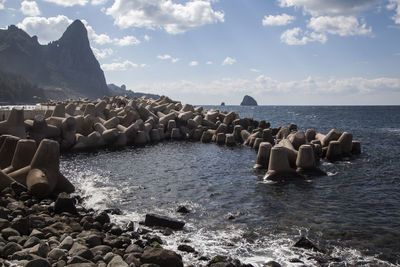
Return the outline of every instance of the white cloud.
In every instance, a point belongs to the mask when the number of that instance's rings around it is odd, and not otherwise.
[[[366,24],[360,25],[357,18],[353,16],[337,16],[333,17],[327,16],[320,16],[318,17],[312,17],[309,22],[308,27],[312,29],[317,32],[327,33],[332,34],[343,36],[364,35],[368,35],[372,33],[371,27],[367,28]]]
[[[207,61],[206,64],[208,65],[212,65],[214,63],[211,61]]]
[[[102,5],[106,3],[107,2],[109,1],[107,0],[92,0],[91,3],[93,5]]]
[[[326,15],[355,15],[364,10],[368,9],[373,5],[382,1],[383,0],[325,0],[327,1],[319,0],[279,0],[281,7],[291,7],[302,8],[306,12],[312,14],[313,16]]]
[[[224,16],[223,12],[213,10],[209,1],[201,0],[194,0],[183,3],[175,3],[170,0],[115,0],[113,5],[106,10],[106,14],[111,15],[114,19],[114,24],[115,24],[122,28],[137,27],[144,27],[152,29],[161,28],[171,34],[176,34],[183,33],[189,30],[205,25],[224,21]]]
[[[116,62],[108,64],[102,64],[101,67],[104,71],[120,71],[139,67],[139,65],[128,60],[127,60],[123,62]],[[143,65],[142,63],[141,67]]]
[[[114,41],[117,45],[122,46],[136,45],[140,44],[140,42],[136,37],[132,36],[126,36],[121,39],[114,39]]]
[[[144,40],[146,41],[150,41],[151,37],[150,36],[146,34],[145,36],[144,34]]]
[[[21,9],[20,7],[21,12],[25,15],[31,16],[35,16],[40,15],[40,11],[36,2],[34,1],[28,1],[24,0],[21,4]]]
[[[222,63],[223,66],[228,65],[234,65],[232,64],[236,63],[236,59],[232,58],[228,56],[228,57],[225,58]]]
[[[179,58],[175,58],[168,54],[164,54],[166,55],[158,55],[157,58],[163,60],[169,60],[173,63],[175,63],[179,61]]]
[[[24,30],[31,35],[37,35],[38,39],[41,44],[46,44],[51,41],[58,40],[73,21],[67,17],[63,15],[59,15],[56,17],[51,17],[47,18],[43,17],[27,17],[20,23],[17,26]],[[140,44],[140,41],[136,37],[132,36],[126,36],[120,39],[116,38],[112,39],[111,37],[106,34],[97,34],[91,25],[90,26],[86,20],[82,20],[82,22],[85,26],[87,30],[89,40],[94,43],[99,45],[110,44],[121,46],[136,45]]]
[[[66,29],[72,22],[69,18],[63,15],[59,15],[56,17],[45,18],[43,17],[27,17],[20,23],[16,25],[31,35],[35,35],[38,37],[38,41],[42,44],[46,44],[51,41],[58,40],[62,35]]]
[[[259,69],[251,68],[250,70],[251,72],[260,73],[261,71]]]
[[[327,39],[326,35],[322,33],[318,34],[319,33],[311,32],[312,33],[306,32],[304,33],[300,28],[296,27],[296,28],[289,29],[282,33],[281,38],[281,42],[285,43],[289,45],[304,45],[310,42],[317,42],[324,43],[328,40]]]
[[[294,16],[289,15],[285,13],[284,13],[280,15],[275,15],[264,16],[262,23],[263,26],[280,26],[287,25],[291,23],[292,23],[295,18]]]
[[[198,64],[198,61],[191,61],[189,64],[189,66],[194,67],[194,66],[198,66],[199,62]]]
[[[396,56],[400,56],[400,52],[396,53],[393,54]]]
[[[87,4],[88,0],[44,0],[44,1],[56,4],[61,6],[68,7],[74,6],[77,5],[83,6]]]
[[[7,0],[0,0],[0,10],[4,9],[4,5],[6,1]]]
[[[394,20],[395,24],[400,24],[400,0],[390,0],[388,6],[387,4],[387,9],[391,10],[395,10],[396,14],[392,16],[393,22]]]
[[[96,58],[101,59],[103,59],[108,57],[112,55],[114,51],[111,48],[99,49],[92,47],[92,50],[96,57]]]

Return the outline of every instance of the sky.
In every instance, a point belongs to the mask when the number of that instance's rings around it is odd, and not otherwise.
[[[146,92],[169,96],[184,103],[199,104],[217,104],[238,105],[246,94],[251,95],[262,105],[400,105],[400,0],[167,0],[0,0],[0,27],[5,28],[13,23],[31,35],[37,35],[41,45],[59,39],[69,24],[78,18],[86,25],[91,46],[105,74],[107,82],[119,85],[125,84],[128,89],[138,92]]]

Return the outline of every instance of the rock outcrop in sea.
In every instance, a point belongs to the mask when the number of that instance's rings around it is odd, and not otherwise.
[[[255,99],[252,97],[248,95],[245,95],[240,105],[243,106],[256,106],[258,105]]]

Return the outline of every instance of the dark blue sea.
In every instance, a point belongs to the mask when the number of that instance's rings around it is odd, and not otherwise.
[[[273,259],[284,266],[387,266],[400,264],[400,106],[267,106],[251,107],[229,106],[206,106],[210,108],[238,112],[240,116],[269,121],[273,127],[295,123],[302,130],[313,128],[325,134],[332,128],[350,132],[362,145],[362,153],[359,157],[334,163],[321,162],[320,168],[326,171],[327,175],[304,180],[281,183],[268,182],[263,179],[264,173],[252,170],[256,157],[256,151],[242,146],[231,148],[209,144],[186,142],[166,142],[139,148],[129,147],[120,151],[100,151],[88,154],[66,155],[62,157],[62,172],[75,184],[87,207],[100,209],[119,208],[124,214],[112,217],[115,222],[124,223],[130,220],[137,222],[144,220],[144,215],[149,212],[163,214],[186,221],[185,230],[168,237],[159,234],[165,242],[164,247],[176,249],[179,244],[186,242],[197,250],[199,255],[183,254],[185,263],[206,264],[197,260],[201,256],[213,257],[218,254],[234,256],[244,262],[260,266]],[[325,255],[292,247],[301,236],[305,236],[327,251]],[[187,215],[180,215],[175,211],[180,204],[187,207],[193,212]]]

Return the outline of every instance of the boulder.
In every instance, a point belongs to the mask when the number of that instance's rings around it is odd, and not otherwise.
[[[147,247],[141,257],[141,262],[146,263],[150,263],[157,264],[164,267],[183,267],[181,256],[172,251],[161,248],[159,248]]]
[[[184,222],[180,221],[164,216],[153,214],[146,214],[145,221],[145,225],[148,226],[154,226],[167,227],[176,230],[182,230],[185,224]]]
[[[256,106],[258,105],[255,99],[252,97],[248,95],[245,95],[241,103],[239,104],[242,106]]]

